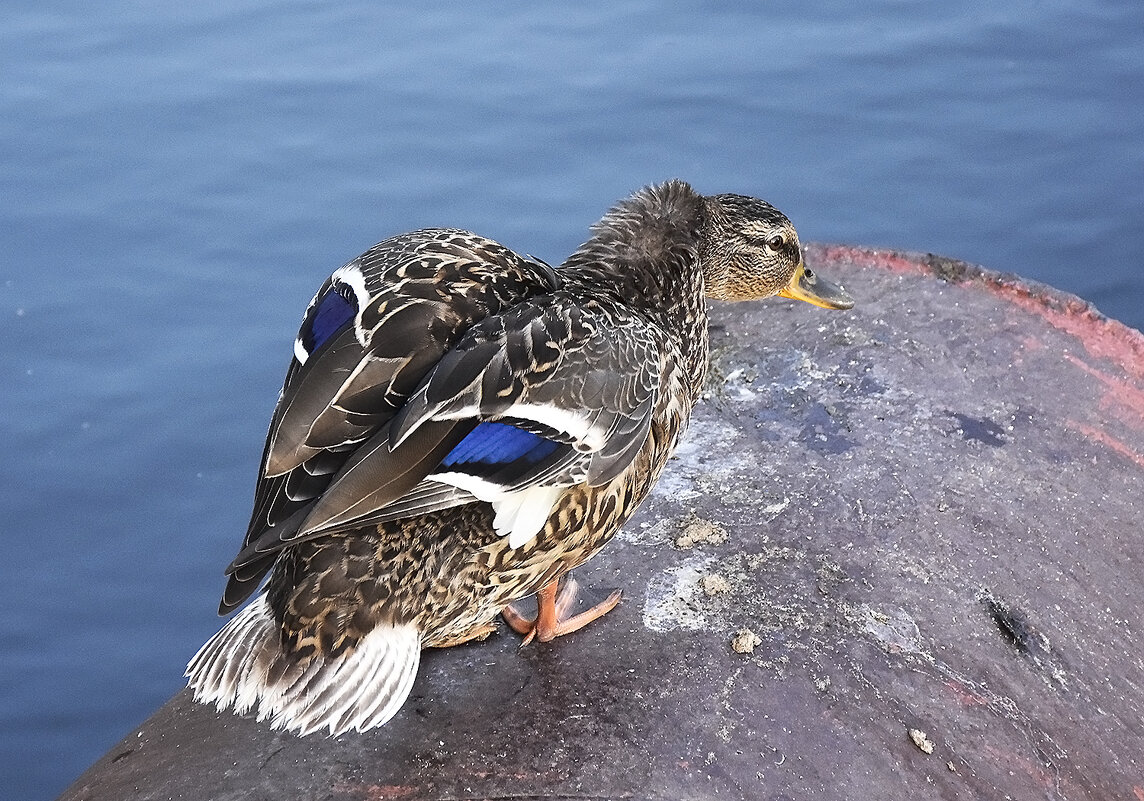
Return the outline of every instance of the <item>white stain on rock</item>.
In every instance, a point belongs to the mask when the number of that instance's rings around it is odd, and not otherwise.
[[[643,614],[644,625],[652,631],[665,632],[676,630],[697,631],[708,627],[700,579],[710,572],[708,568],[714,561],[714,556],[695,554],[650,579],[646,590]]]

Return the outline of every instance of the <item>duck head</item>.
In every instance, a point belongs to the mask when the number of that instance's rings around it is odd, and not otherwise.
[[[723,300],[756,300],[776,295],[804,301],[829,309],[850,309],[855,303],[844,289],[818,276],[805,266],[797,233],[787,217],[767,202],[756,198],[731,193],[704,197],[706,217],[700,248],[700,255],[707,297]]]

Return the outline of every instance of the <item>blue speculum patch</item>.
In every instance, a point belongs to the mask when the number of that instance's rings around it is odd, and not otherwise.
[[[307,320],[302,340],[307,353],[312,353],[340,331],[353,320],[357,312],[356,301],[351,290],[334,285],[323,296]],[[351,298],[344,297],[343,292]]]
[[[508,424],[495,422],[482,422],[441,461],[443,466],[471,463],[480,463],[488,465],[507,464],[522,458],[531,463],[538,462],[551,454],[559,447],[559,443]]]

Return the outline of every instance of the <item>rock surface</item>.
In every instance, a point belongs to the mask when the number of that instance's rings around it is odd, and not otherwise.
[[[859,303],[851,312],[830,312],[784,301],[721,307],[714,314],[712,377],[687,438],[654,495],[620,537],[577,574],[584,585],[625,590],[621,606],[580,633],[522,649],[507,628],[483,643],[426,653],[413,695],[394,721],[366,735],[299,738],[199,705],[182,692],[79,778],[63,799],[459,799],[504,798],[769,799],[1144,799],[1144,600],[1140,567],[1144,562],[1144,336],[1049,288],[937,257],[832,246],[811,246],[808,264],[844,284]]]

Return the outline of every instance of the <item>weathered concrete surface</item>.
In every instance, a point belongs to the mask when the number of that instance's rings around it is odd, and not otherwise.
[[[518,638],[505,631],[480,644],[428,653],[410,701],[388,726],[363,736],[299,739],[177,697],[80,777],[64,799],[456,799],[511,798],[768,799],[1144,799],[1144,620],[1141,613],[1144,542],[1138,519],[1144,493],[1144,336],[1051,289],[929,256],[812,246],[809,263],[843,282],[860,303],[852,312],[829,312],[780,301],[717,310],[712,389],[667,477],[627,531],[579,574],[583,583],[627,592],[619,609],[578,634],[518,651]]]

